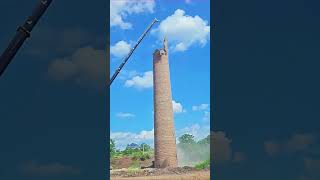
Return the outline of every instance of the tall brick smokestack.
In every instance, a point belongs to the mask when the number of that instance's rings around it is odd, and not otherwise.
[[[155,151],[155,160],[154,164],[156,168],[175,167],[177,166],[177,159],[176,144],[174,123],[173,112],[171,89],[170,76],[168,58],[168,42],[166,37],[164,40],[164,49],[157,49],[153,54],[153,70],[154,92],[154,129]]]

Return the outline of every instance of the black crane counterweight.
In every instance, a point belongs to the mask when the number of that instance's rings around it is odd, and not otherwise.
[[[140,37],[137,42],[134,46],[129,52],[127,56],[125,57],[123,62],[121,64],[117,69],[111,78],[110,81],[109,85],[111,86],[112,83],[126,63],[134,51],[146,35],[150,30],[155,23],[160,21],[155,18],[145,31],[143,33]]]
[[[31,32],[41,17],[49,6],[51,4],[52,0],[41,0],[38,5],[37,5],[33,11],[31,16],[27,19],[23,25],[18,28],[15,36],[11,41],[8,47],[7,48],[0,57],[0,76],[1,76],[19,49],[27,38],[30,37]]]

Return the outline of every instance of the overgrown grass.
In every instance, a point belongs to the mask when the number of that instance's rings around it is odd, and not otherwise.
[[[210,166],[210,160],[206,160],[200,163],[195,165],[195,168],[198,170],[202,170],[206,168],[209,168]]]
[[[127,171],[128,173],[132,175],[141,171],[140,165],[138,161],[133,161],[131,165],[129,167]]]

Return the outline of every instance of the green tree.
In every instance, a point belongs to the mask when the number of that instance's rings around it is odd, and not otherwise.
[[[140,151],[139,146],[138,144],[132,143],[130,144],[128,144],[125,150],[122,151],[123,154],[127,155],[131,155],[136,152]]]
[[[207,137],[198,141],[198,144],[210,144],[210,135],[207,136]]]
[[[142,143],[139,148],[140,150],[146,152],[146,151],[150,151],[151,149],[151,148],[148,144],[144,143]]]
[[[179,136],[179,140],[180,144],[194,144],[195,143],[194,136],[190,134],[186,134],[182,135],[180,138]]]
[[[111,156],[115,154],[116,151],[115,142],[113,139],[110,139],[110,154]]]

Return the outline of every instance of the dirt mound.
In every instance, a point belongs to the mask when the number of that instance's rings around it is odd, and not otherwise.
[[[112,160],[111,165],[112,163],[112,168],[110,169],[118,169],[127,168],[131,165],[133,161],[131,157],[123,157],[121,158],[114,158],[116,159]]]
[[[112,170],[119,169],[128,168],[135,162],[141,167],[139,168],[144,168],[151,167],[153,164],[154,159],[152,156],[150,159],[140,160],[142,159],[134,160],[132,159],[134,158],[127,156],[126,156],[119,158],[115,158],[111,160],[111,168]]]

